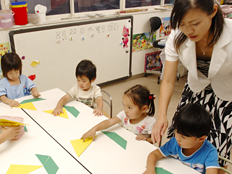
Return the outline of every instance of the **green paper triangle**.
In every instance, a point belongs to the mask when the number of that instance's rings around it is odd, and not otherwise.
[[[56,174],[59,168],[50,156],[42,155],[40,155],[36,154],[37,157],[43,165],[48,174]]]
[[[71,106],[64,106],[64,108],[68,111],[69,111],[76,119],[79,114],[80,113],[75,107]]]
[[[102,131],[102,133],[103,133],[113,140],[114,141],[123,148],[126,149],[127,141],[117,134],[118,133],[112,132]]]
[[[32,99],[24,100],[21,102],[19,103],[22,104],[32,102],[41,101],[42,100],[46,100],[42,98],[34,98]]]
[[[172,174],[172,173],[162,168],[158,167],[156,167],[155,170],[156,174]]]

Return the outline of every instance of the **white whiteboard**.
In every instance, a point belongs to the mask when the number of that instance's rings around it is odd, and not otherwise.
[[[76,84],[75,70],[78,63],[83,59],[89,59],[97,66],[97,77],[95,83],[97,84],[108,83],[108,82],[131,76],[131,65],[132,43],[132,35],[133,17],[131,16],[112,18],[67,24],[33,28],[21,30],[12,30],[9,34],[12,47],[12,51],[17,53],[22,58],[24,55],[22,73],[27,76],[35,74],[36,78],[34,81],[39,91],[43,91],[54,88],[59,88],[64,91],[68,91],[72,86]],[[129,30],[130,35],[128,37],[128,48],[123,48],[122,42],[123,34],[123,27],[131,27]],[[30,65],[32,61],[38,61],[41,63],[34,67]]]

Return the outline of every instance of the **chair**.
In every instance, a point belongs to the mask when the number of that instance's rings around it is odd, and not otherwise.
[[[161,65],[160,72],[158,78],[158,82],[156,83],[160,84],[160,80],[162,80],[164,67],[165,61],[165,54],[163,50],[165,46],[166,42],[166,39],[158,39],[153,42],[153,46],[154,48],[158,48],[162,50],[160,54],[161,61]],[[161,18],[156,16],[155,17],[151,17],[150,20],[151,33],[152,33],[156,31],[161,27],[162,23]],[[180,76],[180,75],[177,71],[176,78],[177,76],[177,81],[179,80]],[[145,72],[145,77],[147,77],[147,75]]]
[[[103,110],[103,114],[108,117],[111,118],[112,118],[112,98],[109,94],[109,93],[102,89],[101,88],[101,92],[103,93],[103,102],[104,102],[109,106],[110,110],[110,114],[106,114],[108,113]],[[109,97],[108,98],[106,101],[105,96]]]
[[[232,164],[232,161],[220,156],[219,157],[219,158],[231,164]],[[222,167],[219,168],[229,174],[232,174],[232,172]]]

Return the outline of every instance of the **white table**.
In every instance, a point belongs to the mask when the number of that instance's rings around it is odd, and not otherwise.
[[[54,109],[58,101],[65,93],[57,88],[50,90],[41,93],[41,98],[45,98],[46,100],[35,102],[33,103],[37,110],[38,111],[29,110],[25,109],[26,112],[59,143],[74,157],[81,163],[91,172],[95,174],[117,174],[119,173],[124,174],[132,173],[139,174],[145,171],[146,162],[148,154],[156,148],[155,146],[145,141],[139,141],[135,140],[136,136],[132,133],[117,125],[105,130],[115,132],[128,141],[127,142],[126,150],[121,147],[101,132],[97,133],[98,137],[78,158],[71,144],[70,140],[80,139],[83,134],[96,124],[108,118],[105,117],[97,117],[92,114],[93,110],[80,102],[74,101],[67,103],[68,106],[74,106],[80,113],[77,118],[73,116],[68,112],[69,119],[54,116],[41,111]],[[161,167],[175,174],[199,174],[198,172],[186,166],[179,161],[171,158],[166,158],[161,160],[157,163],[157,167]],[[17,100],[20,101],[31,98],[31,96],[21,98]]]
[[[56,174],[75,174],[79,173],[87,174],[91,173],[85,168],[75,159],[70,155],[54,140],[25,113],[22,109],[16,108],[11,108],[7,105],[0,103],[0,116],[4,115],[5,116],[15,116],[24,118],[24,123],[29,124],[25,127],[27,127],[28,132],[25,132],[23,136],[19,140],[13,141],[6,141],[0,145],[0,174],[6,174],[11,164],[22,165],[36,165],[43,166],[39,159],[37,158],[36,154],[50,156],[54,161],[59,168]],[[48,174],[44,167],[42,167],[30,173],[31,174]]]

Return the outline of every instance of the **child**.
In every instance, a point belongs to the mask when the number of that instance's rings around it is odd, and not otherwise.
[[[124,92],[124,93],[122,101],[124,106],[124,110],[120,112],[117,116],[107,120],[103,121],[95,126],[87,132],[82,136],[83,142],[86,138],[91,137],[95,140],[95,136],[96,132],[110,127],[118,123],[122,123],[124,128],[136,134],[137,134],[136,140],[145,140],[149,142],[151,142],[150,133],[151,135],[152,128],[156,120],[153,116],[155,111],[154,101],[154,95],[149,93],[151,92],[145,87],[140,85],[136,85]]]
[[[185,164],[201,173],[205,174],[217,174],[219,166],[218,161],[218,156],[216,148],[212,144],[205,139],[209,133],[211,129],[212,125],[211,117],[207,111],[198,104],[191,104],[189,103],[178,112],[176,114],[173,119],[173,124],[175,131],[175,137],[173,137],[164,145],[150,153],[147,160],[147,169],[143,174],[155,174],[155,165],[157,161],[164,157],[169,156],[173,156],[181,161]]]
[[[37,89],[35,84],[27,77],[26,76],[21,74],[22,70],[22,64],[21,60],[17,54],[15,53],[7,53],[2,56],[1,61],[1,66],[4,78],[0,80],[0,99],[2,102],[11,106],[20,106],[19,102],[15,101],[14,99],[22,97],[27,95],[31,95],[30,91],[35,98],[39,97],[40,95]]]
[[[71,90],[67,92],[67,94],[62,97],[57,104],[56,108],[55,108],[52,113],[56,116],[61,114],[59,113],[63,113],[62,109],[65,104],[71,99],[75,99],[93,108],[95,103],[97,104],[97,108],[92,112],[97,116],[101,116],[103,113],[103,100],[100,87],[97,87],[99,86],[91,84],[95,81],[96,77],[96,68],[94,64],[91,61],[87,60],[83,60],[77,65],[76,70],[76,72],[77,84],[70,89]]]
[[[12,139],[16,138],[19,134],[20,132],[21,127],[20,126],[14,127],[5,128],[1,126],[0,129],[1,133],[0,134],[0,144],[1,144],[6,141]]]

